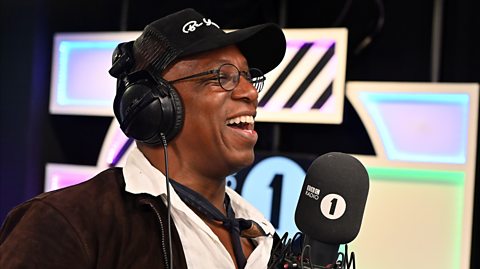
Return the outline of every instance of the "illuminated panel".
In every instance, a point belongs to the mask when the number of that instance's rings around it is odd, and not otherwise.
[[[108,66],[90,66],[90,63],[102,57],[107,58],[119,42],[63,41],[61,41],[59,45],[59,71],[57,85],[57,103],[63,106],[68,105],[90,105],[94,106],[109,105],[111,101],[112,94],[108,94],[104,91],[90,91],[88,85],[88,81],[84,81],[82,76],[76,75],[82,73],[87,77],[95,77],[95,74],[101,74],[108,70]],[[109,86],[116,86],[111,82]],[[70,87],[67,92],[67,85]]]
[[[52,114],[71,114],[108,116],[113,115],[112,107],[112,103],[115,93],[115,79],[108,74],[111,63],[112,53],[118,43],[125,41],[134,39],[138,34],[134,32],[128,33],[104,33],[70,34],[64,33],[55,35],[52,68],[50,110]]]
[[[471,97],[478,85],[473,84],[449,83],[440,84],[428,83],[349,82],[347,95],[356,109],[365,125],[370,136],[375,150],[379,157],[395,161],[403,161],[458,164],[466,164],[467,156],[471,153],[470,145],[472,137],[472,132],[476,132],[477,116],[472,108],[478,105],[477,100]]]
[[[424,268],[461,268],[462,244],[464,213],[464,191],[465,173],[461,171],[449,171],[367,166],[371,182],[370,191],[363,221],[359,235],[349,246],[358,256],[357,264],[359,268],[382,269],[382,268],[397,269],[409,268],[411,264]]]
[[[371,268],[407,268],[414,264],[419,267],[434,268],[470,268],[473,201],[474,194],[477,141],[479,84],[469,83],[352,82],[348,82],[346,94],[362,121],[372,141],[376,156],[363,156],[358,158],[367,166],[371,179],[371,187],[362,229],[357,239],[353,243],[356,253],[367,256],[362,262],[362,267]]]
[[[272,71],[267,74],[264,89],[259,95],[258,112],[256,120],[270,122],[320,123],[340,124],[343,119],[343,115],[347,34],[347,29],[336,28],[338,29],[283,29],[287,39],[287,50],[283,61]]]
[[[395,93],[362,92],[360,97],[377,127],[385,148],[388,159],[395,160],[448,163],[465,163],[466,157],[469,104],[469,95],[464,93],[453,94],[423,93],[419,92]]]

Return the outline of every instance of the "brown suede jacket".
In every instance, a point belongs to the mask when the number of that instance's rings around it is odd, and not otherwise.
[[[67,268],[71,269],[80,268],[143,268],[168,268],[166,261],[168,255],[167,209],[160,199],[147,194],[137,195],[126,192],[121,168],[111,168],[102,172],[90,180],[75,186],[42,194],[14,208],[9,214],[0,231],[0,268]],[[185,255],[176,229],[172,221],[173,268],[186,268]]]

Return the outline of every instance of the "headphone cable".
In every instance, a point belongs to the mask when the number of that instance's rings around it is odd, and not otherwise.
[[[363,50],[371,44],[371,43],[374,39],[382,30],[384,25],[385,17],[385,9],[384,5],[383,0],[374,0],[377,9],[378,15],[375,25],[374,29],[361,41],[359,43],[354,49],[354,54],[357,55]]]
[[[173,269],[173,259],[172,249],[171,222],[171,209],[170,188],[170,182],[169,175],[168,162],[167,143],[166,138],[164,133],[160,133],[161,138],[164,149],[165,169],[166,184],[167,192],[167,229],[168,233],[169,255],[169,269]]]

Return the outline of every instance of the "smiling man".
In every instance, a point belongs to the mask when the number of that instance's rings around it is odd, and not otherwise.
[[[124,168],[110,168],[84,183],[61,190],[43,194],[15,208],[9,215],[0,232],[0,268],[266,268],[272,251],[274,228],[263,215],[233,190],[226,186],[226,177],[251,164],[254,159],[254,149],[258,136],[254,129],[258,95],[265,80],[264,73],[269,72],[281,62],[285,53],[286,43],[282,31],[275,24],[265,24],[226,33],[215,23],[192,9],[186,9],[160,19],[148,25],[136,40],[120,44],[115,51],[110,74],[118,79],[116,96],[114,102],[114,112],[125,134],[136,141],[136,145],[130,153]]]

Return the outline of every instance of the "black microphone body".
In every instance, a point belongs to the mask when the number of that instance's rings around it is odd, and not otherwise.
[[[336,261],[338,256],[339,244],[330,244],[321,242],[317,240],[313,239],[306,234],[303,239],[304,241],[304,246],[309,245],[310,247],[309,252],[307,253],[310,258],[310,263],[314,265],[325,265],[334,264]]]
[[[310,249],[306,248],[305,251],[312,264],[324,266],[336,263],[340,244],[345,244],[350,242],[358,235],[368,195],[369,183],[368,173],[363,165],[354,157],[344,153],[332,152],[320,156],[312,163],[307,172],[295,213],[295,222],[300,231],[305,233],[304,246],[310,245]]]

